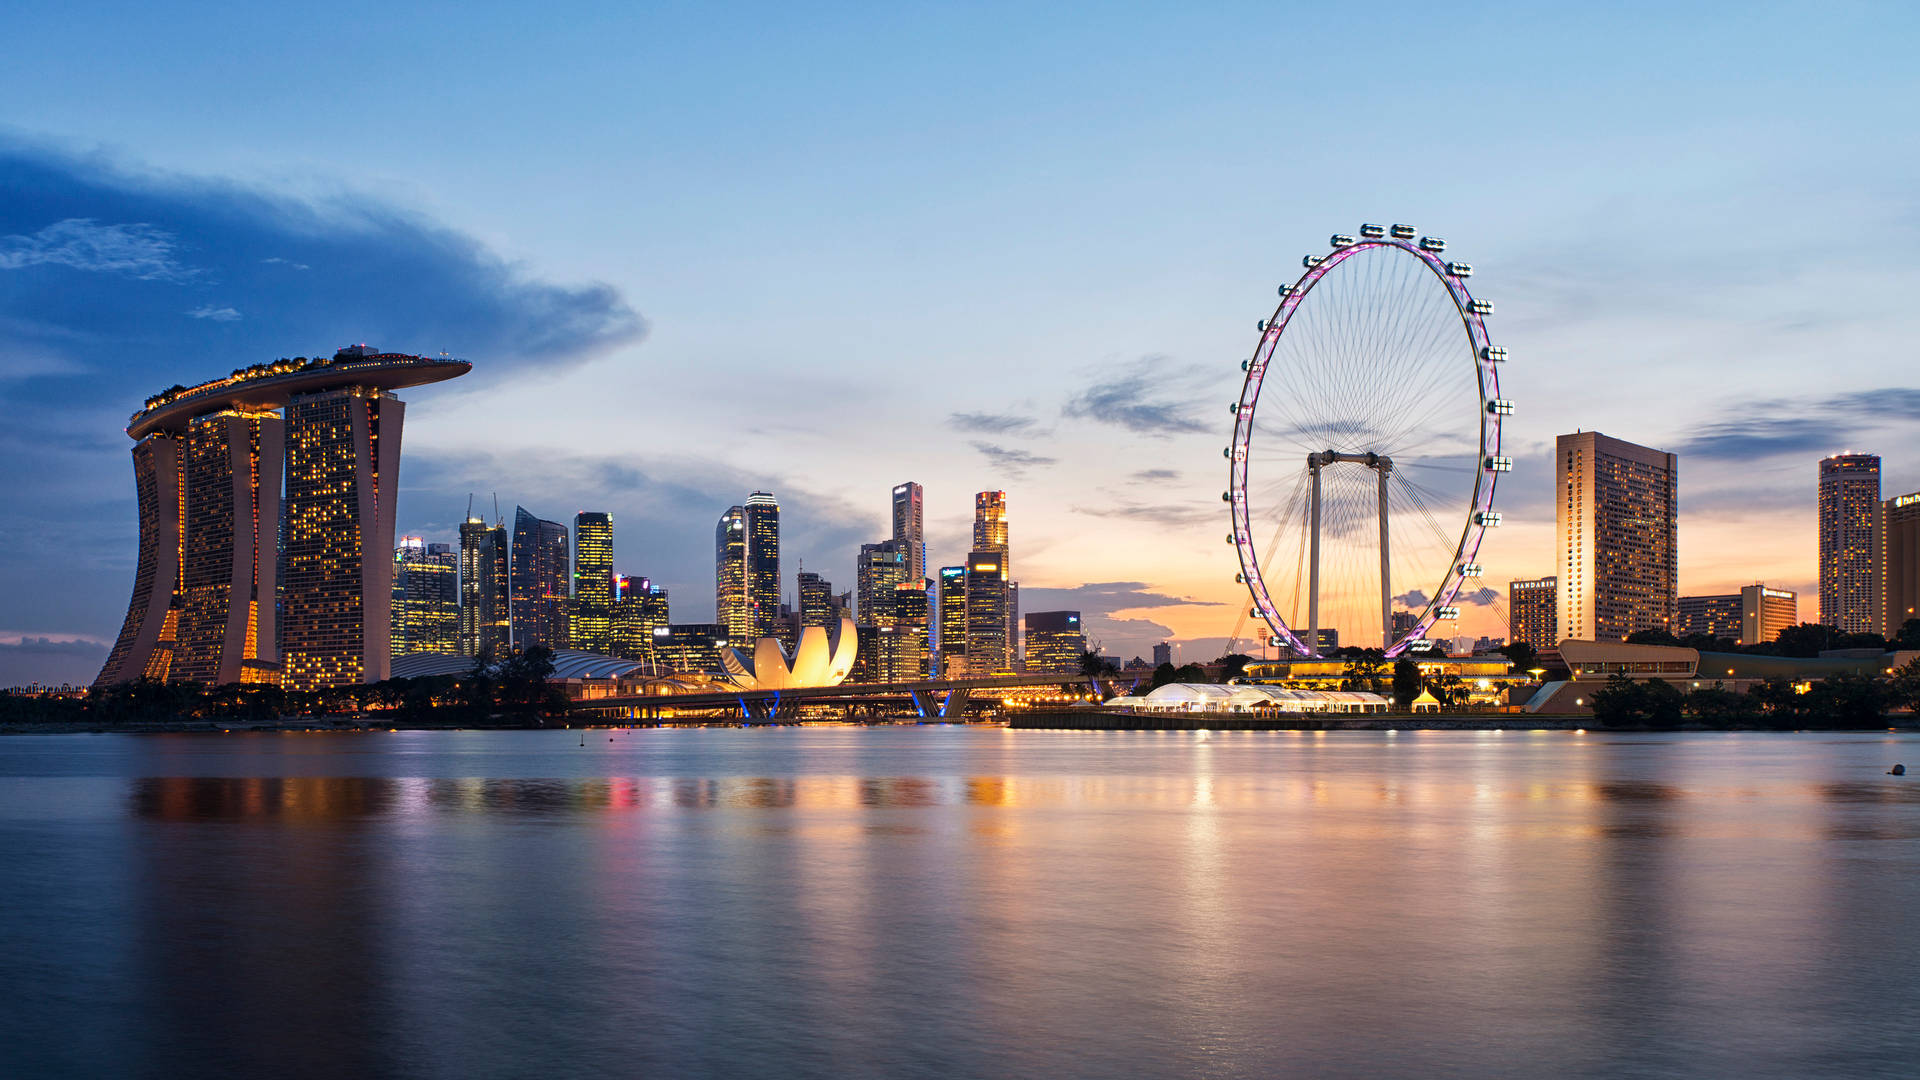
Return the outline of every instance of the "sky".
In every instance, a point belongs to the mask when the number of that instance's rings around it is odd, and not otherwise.
[[[1240,362],[1300,257],[1365,221],[1418,223],[1475,265],[1474,293],[1496,299],[1514,471],[1498,489],[1504,521],[1481,551],[1488,585],[1552,572],[1551,444],[1555,434],[1591,428],[1680,454],[1682,593],[1713,592],[1760,580],[1800,591],[1802,618],[1815,616],[1815,462],[1843,449],[1882,453],[1887,494],[1920,488],[1916,288],[1920,10],[1909,4],[1607,5],[1161,5],[127,4],[14,0],[0,15],[0,396],[14,422],[0,430],[0,682],[91,680],[126,611],[138,531],[124,423],[147,394],[282,356],[325,354],[349,342],[471,359],[470,376],[407,392],[400,531],[451,542],[469,499],[566,521],[581,508],[613,512],[617,568],[667,584],[676,622],[711,618],[713,520],[755,488],[780,497],[786,589],[801,564],[850,589],[857,545],[886,537],[891,486],[925,485],[931,565],[963,558],[974,491],[1006,489],[1023,610],[1082,609],[1092,639],[1125,658],[1172,638],[1184,659],[1210,659],[1247,627],[1221,492]],[[1494,607],[1469,604],[1463,630],[1505,635]]]

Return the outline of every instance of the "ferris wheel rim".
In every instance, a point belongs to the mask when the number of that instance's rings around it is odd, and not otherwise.
[[[1364,251],[1393,249],[1414,257],[1429,269],[1449,293],[1466,333],[1480,391],[1479,460],[1461,534],[1440,584],[1406,634],[1392,639],[1389,627],[1383,627],[1384,656],[1395,659],[1439,621],[1440,610],[1452,608],[1478,556],[1487,529],[1499,521],[1492,504],[1498,481],[1503,413],[1497,366],[1501,354],[1495,350],[1465,279],[1471,268],[1447,261],[1412,238],[1395,235],[1355,239],[1336,236],[1334,249],[1327,256],[1308,257],[1301,277],[1285,291],[1271,318],[1265,321],[1252,358],[1243,364],[1247,372],[1235,410],[1235,428],[1228,452],[1230,472],[1228,495],[1233,530],[1228,540],[1235,545],[1244,582],[1254,603],[1253,613],[1267,623],[1275,642],[1304,658],[1319,656],[1318,642],[1304,642],[1287,623],[1272,600],[1253,541],[1248,486],[1254,420],[1266,371],[1295,313],[1315,286],[1344,261]]]

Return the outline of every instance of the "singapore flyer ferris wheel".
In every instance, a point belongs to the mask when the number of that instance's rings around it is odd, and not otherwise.
[[[1463,590],[1479,588],[1478,554],[1487,529],[1500,524],[1493,500],[1497,478],[1512,466],[1501,450],[1501,424],[1514,407],[1499,394],[1499,368],[1507,353],[1490,342],[1485,321],[1494,307],[1469,293],[1470,264],[1446,259],[1446,242],[1407,225],[1366,224],[1357,237],[1335,234],[1327,254],[1305,256],[1301,278],[1280,288],[1277,309],[1258,323],[1259,340],[1248,360],[1229,447],[1231,535],[1252,604],[1249,615],[1267,624],[1269,645],[1301,657],[1318,656],[1337,644],[1379,648],[1393,658],[1424,641],[1436,625],[1458,620]]]

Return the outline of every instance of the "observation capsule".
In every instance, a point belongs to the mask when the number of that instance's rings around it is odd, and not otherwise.
[[[1513,464],[1511,457],[1499,456],[1491,456],[1484,459],[1485,468],[1489,471],[1498,472],[1510,472]]]
[[[1351,236],[1343,234],[1333,234],[1330,238],[1329,242],[1330,246],[1337,248],[1349,247],[1355,244],[1355,239]]]
[[[1472,264],[1457,262],[1447,262],[1446,267],[1447,273],[1456,277],[1465,278],[1472,275]]]
[[[1458,619],[1460,614],[1458,608],[1453,606],[1443,606],[1436,609],[1436,618],[1449,621]]]
[[[1231,402],[1229,408],[1230,413],[1238,414],[1241,408],[1240,404],[1237,402]]]
[[[1245,574],[1243,573],[1236,573],[1235,578],[1235,584],[1245,584]]]
[[[1497,527],[1501,522],[1501,514],[1493,511],[1479,511],[1474,514],[1474,523],[1487,527]]]
[[[1506,347],[1490,346],[1482,347],[1481,354],[1482,359],[1492,362],[1503,362],[1507,360],[1508,354]]]
[[[1496,399],[1488,400],[1486,407],[1488,413],[1501,416],[1510,415],[1514,412],[1514,403],[1508,399]]]
[[[1277,293],[1280,297],[1284,298],[1291,294],[1293,287],[1291,284],[1283,284],[1278,287]]]
[[[1477,577],[1482,576],[1483,570],[1482,565],[1475,563],[1464,563],[1459,566],[1459,572],[1462,577]]]
[[[1263,319],[1257,321],[1256,325],[1259,332],[1264,333],[1267,328],[1267,321]]]
[[[1369,223],[1361,225],[1360,230],[1361,237],[1372,239],[1377,239],[1385,236],[1385,230],[1383,226],[1376,224]]]
[[[1436,237],[1423,237],[1418,244],[1421,250],[1433,253],[1439,253],[1444,251],[1446,244],[1444,239]]]
[[[1470,311],[1474,314],[1484,316],[1494,314],[1494,303],[1490,300],[1476,299],[1470,302]]]
[[[1311,269],[1317,266],[1323,261],[1323,257],[1318,255],[1308,255],[1303,257],[1302,264],[1304,268]]]
[[[1391,228],[1391,236],[1396,239],[1413,239],[1419,231],[1414,226],[1402,224],[1394,224]]]

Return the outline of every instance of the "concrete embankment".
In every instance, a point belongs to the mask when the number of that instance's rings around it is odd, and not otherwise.
[[[1391,714],[1303,716],[1261,716],[1226,713],[1131,713],[1114,710],[1078,709],[1031,710],[1008,717],[1007,728],[1035,730],[1156,731],[1331,731],[1354,730],[1573,730],[1592,726],[1591,718],[1493,714]]]

